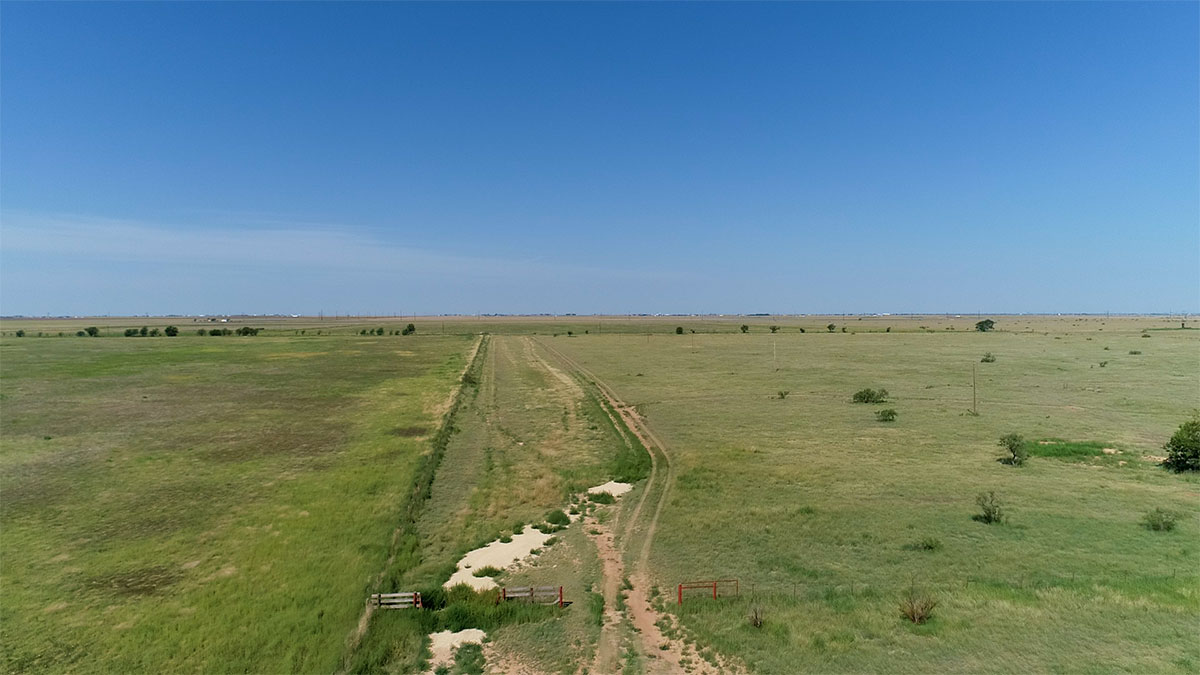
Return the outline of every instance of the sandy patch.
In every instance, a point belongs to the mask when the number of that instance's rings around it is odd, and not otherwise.
[[[58,555],[51,559],[50,558],[50,562],[64,562],[70,559],[71,557],[68,553],[63,553]]]
[[[42,610],[46,613],[51,613],[59,611],[65,609],[70,606],[66,601],[54,603],[48,606]]]
[[[1118,450],[1114,448],[1103,448],[1102,451],[1105,455],[1114,455],[1118,453]]]
[[[457,632],[441,631],[430,635],[432,657],[429,663],[429,671],[435,671],[441,665],[453,665],[454,651],[463,644],[472,643],[481,643],[486,636],[485,631],[478,629],[465,629]]]
[[[182,564],[181,568],[186,570],[195,568],[201,564],[201,560],[190,561]]]
[[[1043,440],[1038,442],[1039,445],[1054,445],[1058,443],[1054,441],[1047,441]]]
[[[522,533],[513,535],[510,542],[494,541],[483,547],[469,552],[458,562],[457,570],[444,585],[447,589],[460,583],[466,584],[478,590],[485,590],[499,586],[491,577],[475,577],[472,570],[489,566],[505,569],[530,555],[533,550],[543,547],[546,540],[555,535],[544,533],[532,527],[526,527]]]
[[[606,493],[614,497],[618,497],[630,491],[634,487],[630,484],[610,481],[602,485],[593,487],[586,490],[590,494]]]

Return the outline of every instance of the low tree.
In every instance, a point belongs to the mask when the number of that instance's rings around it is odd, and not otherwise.
[[[124,336],[129,337],[138,336],[138,329],[134,328],[128,328],[124,330]]]
[[[882,409],[876,412],[877,420],[883,422],[893,422],[897,417],[897,410],[890,408]]]
[[[740,326],[740,330],[744,335],[744,333],[748,333],[749,329],[748,325],[744,324]]]
[[[770,332],[772,333],[776,333],[779,331],[780,327],[777,325],[773,325],[769,327]]]
[[[804,333],[806,332],[804,328],[800,327],[802,328],[798,328],[799,332],[803,334]]]
[[[680,335],[684,333],[683,327],[679,326],[675,328],[675,334]]]
[[[992,363],[996,361],[995,356],[990,352],[986,352],[981,359],[981,363]]]
[[[826,326],[827,330],[827,331],[831,333],[835,331],[836,327],[835,323],[831,323]]]
[[[147,336],[149,332],[149,330],[147,326],[142,326],[139,332],[139,335],[143,337]]]
[[[999,439],[998,444],[1010,453],[1010,457],[1006,458],[1006,462],[1015,466],[1021,466],[1028,459],[1029,455],[1025,440],[1021,435],[1014,433],[1009,433]]]
[[[882,403],[887,401],[889,393],[886,389],[875,390],[870,388],[865,388],[854,393],[851,400],[856,403]]]
[[[416,329],[414,323],[410,323],[401,331],[401,335],[410,335],[415,333]]]
[[[25,336],[25,332],[23,329],[19,329],[15,332],[15,336],[20,338]]]
[[[84,337],[88,335],[85,331],[81,330],[74,334],[78,337]]]
[[[99,335],[99,331],[98,327],[91,326],[84,329],[86,333],[89,337],[96,337]]]
[[[163,330],[164,334],[169,337],[174,337],[178,335],[179,331],[178,327],[171,325],[167,325]]]
[[[160,329],[156,328],[154,328],[149,331],[149,336],[153,337],[157,337],[160,333]]]
[[[985,332],[989,331],[993,329],[995,325],[995,321],[990,319],[986,319],[980,321],[975,324],[975,329],[980,332]]]
[[[1163,466],[1174,472],[1200,471],[1200,410],[1193,414],[1192,420],[1185,421],[1163,447],[1167,452],[1167,458],[1162,462]]]

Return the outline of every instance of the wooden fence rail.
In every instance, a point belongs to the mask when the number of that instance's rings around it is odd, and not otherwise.
[[[372,594],[368,602],[373,605],[382,609],[397,609],[422,608],[421,594],[418,592],[400,592],[402,593]]]
[[[501,601],[520,600],[540,604],[556,604],[560,607],[564,606],[562,586],[531,586],[527,587],[502,587],[500,597]]]

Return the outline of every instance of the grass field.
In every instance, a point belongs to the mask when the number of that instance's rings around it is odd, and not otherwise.
[[[1155,467],[1162,444],[1200,402],[1197,384],[1200,335],[1191,331],[1151,331],[1147,339],[1134,321],[1107,331],[1044,319],[1045,332],[998,333],[770,334],[551,339],[637,407],[666,443],[678,473],[653,546],[653,566],[664,608],[677,613],[689,635],[759,672],[953,671],[1193,671],[1200,666],[1200,581],[1196,574],[1200,542],[1200,481]],[[1034,439],[1093,441],[1120,451],[1120,455],[1033,457],[1023,468],[1001,464],[997,438],[1012,431]],[[742,598],[673,605],[675,583],[687,579],[740,577]],[[933,593],[939,602],[932,622],[918,627],[900,618],[897,599],[913,583]],[[989,526],[972,520],[978,492],[998,492],[1009,509],[1009,523]],[[1179,529],[1170,533],[1148,531],[1138,521],[1155,506],[1184,513]],[[886,388],[892,395],[886,405],[851,404],[851,394],[863,387]],[[765,608],[764,627],[751,628],[746,614],[754,603]],[[896,422],[879,423],[873,412],[886,406],[898,410]],[[972,416],[972,367],[977,370],[979,416]],[[912,546],[924,539],[937,540],[936,551]],[[995,354],[995,363],[979,363],[985,351]]]
[[[596,655],[602,572],[591,537],[574,524],[533,565],[500,575],[501,584],[563,584],[570,608],[501,613],[470,597],[438,613],[376,612],[356,639],[365,595],[375,589],[437,589],[464,552],[565,506],[570,495],[610,479],[646,476],[645,457],[631,455],[588,379],[554,354],[568,355],[637,409],[665,446],[672,468],[648,495],[667,494],[648,558],[657,605],[681,623],[664,631],[757,672],[970,671],[1193,672],[1200,667],[1200,480],[1157,468],[1162,443],[1200,402],[1200,335],[1168,317],[999,317],[997,333],[974,332],[975,317],[591,317],[241,320],[228,326],[266,326],[258,337],[198,336],[188,323],[178,338],[120,338],[125,326],[166,326],[166,319],[5,321],[0,328],[0,526],[3,530],[0,644],[6,671],[162,672],[413,672],[425,660],[425,634],[438,627],[475,625],[488,629],[490,669],[573,673]],[[673,605],[675,582],[716,577],[741,579],[742,597]],[[898,597],[913,585],[938,599],[932,621],[918,627],[900,618]],[[620,634],[625,672],[660,668],[627,625]],[[996,491],[1007,507],[1008,523],[989,526],[971,519],[982,491]],[[1024,435],[1032,456],[1024,466],[1003,465],[997,439],[1010,431]],[[1139,523],[1155,507],[1183,514],[1174,532],[1151,532]],[[850,396],[863,387],[888,389],[886,404],[854,404]],[[604,516],[625,519],[642,486]],[[635,528],[626,548],[628,568],[647,530]],[[103,325],[100,339],[72,337],[86,325]],[[746,620],[752,605],[764,610],[761,629]],[[881,408],[895,408],[895,422],[877,421]],[[459,389],[474,344],[481,350]],[[413,321],[417,336],[390,335]],[[380,325],[388,335],[357,335]]]
[[[416,340],[261,338],[84,339],[6,339],[0,344],[3,452],[0,456],[0,522],[3,528],[3,601],[0,605],[0,637],[5,671],[165,672],[329,672],[338,668],[371,582],[380,571],[416,466],[455,386],[471,340],[462,336]]]

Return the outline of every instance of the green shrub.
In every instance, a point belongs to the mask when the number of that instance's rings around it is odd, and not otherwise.
[[[472,575],[476,577],[499,577],[504,571],[494,566],[489,566],[477,568],[472,571]]]
[[[831,333],[835,331],[836,327],[836,325],[832,323],[831,323],[826,326],[827,331]]]
[[[22,329],[20,329],[15,332],[15,336],[20,338],[25,336],[25,331]]]
[[[975,324],[975,329],[980,332],[985,332],[989,331],[993,329],[995,325],[995,321],[990,319],[986,319],[981,321],[980,321]]]
[[[981,359],[981,363],[992,363],[996,361],[995,356],[990,352],[986,352]]]
[[[780,390],[778,393],[778,398],[782,400],[782,399],[786,399],[786,397],[790,394],[790,390]]]
[[[1174,472],[1196,471],[1200,470],[1200,411],[1193,414],[1193,418],[1183,423],[1163,447],[1167,452],[1167,458],[1162,462],[1163,466]]]
[[[851,401],[857,403],[881,403],[886,402],[889,395],[886,389],[873,390],[875,389],[865,388],[854,393]]]
[[[124,330],[124,337],[133,337],[138,335],[138,329],[134,328],[128,328]]]
[[[589,501],[599,504],[613,504],[616,500],[612,495],[606,492],[599,492],[597,493],[593,493],[588,496]]]
[[[751,606],[748,618],[750,625],[755,628],[761,628],[764,622],[764,611],[761,605],[755,604]]]
[[[409,323],[401,332],[401,334],[407,336],[415,333],[416,331],[415,325],[413,323]]]
[[[569,524],[570,520],[566,513],[559,509],[558,510],[554,510],[547,514],[545,521],[554,525],[564,526]]]
[[[1131,350],[1127,353],[1130,355],[1140,355],[1143,353],[1139,350]]]
[[[749,326],[744,324],[740,326],[740,330],[743,334],[749,332]]]
[[[999,439],[998,444],[1010,453],[1010,457],[1005,458],[1005,462],[1014,466],[1022,466],[1029,456],[1029,452],[1024,438],[1018,434],[1014,433],[1009,433]]]
[[[770,332],[774,334],[778,332],[780,328],[778,325],[770,325],[769,328]]]
[[[972,519],[986,524],[999,524],[1004,522],[1006,518],[1001,500],[992,490],[988,492],[977,495],[976,502],[982,512],[971,517]]]
[[[891,422],[895,420],[898,414],[896,410],[891,408],[883,409],[876,412],[876,417],[878,421],[885,422]]]
[[[167,325],[163,330],[164,334],[169,337],[174,337],[178,335],[179,331],[178,327],[171,325]]]
[[[1180,514],[1175,512],[1162,509],[1161,507],[1156,507],[1155,509],[1147,513],[1143,518],[1142,522],[1145,527],[1153,531],[1173,531]]]
[[[89,337],[96,337],[99,335],[99,331],[98,327],[91,326],[84,329],[86,333]]]
[[[677,335],[681,335],[685,332],[681,326],[677,326],[679,327],[676,327],[675,332]]]
[[[477,643],[468,643],[460,646],[455,653],[454,659],[457,672],[466,675],[481,675],[484,673],[485,661],[481,645]]]

